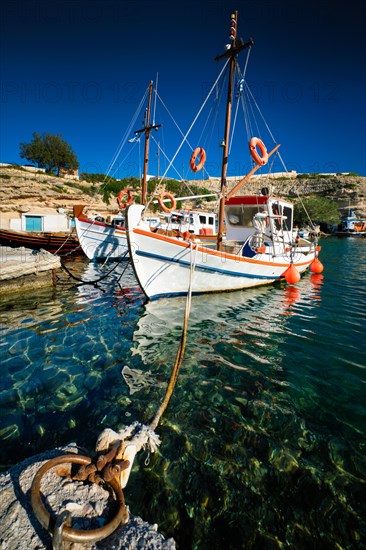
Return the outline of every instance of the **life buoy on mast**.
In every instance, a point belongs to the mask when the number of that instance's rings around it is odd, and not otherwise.
[[[205,163],[206,159],[206,154],[205,150],[201,147],[197,147],[193,152],[191,156],[190,163],[190,167],[193,172],[196,172],[202,169]],[[196,161],[197,157],[199,157],[199,161],[197,165],[196,166]]]
[[[132,194],[130,190],[128,189],[123,189],[118,193],[117,198],[117,202],[120,209],[125,209],[128,205],[132,204],[133,200]],[[126,197],[127,195],[127,199],[124,203],[122,198]]]
[[[172,194],[167,192],[162,192],[158,197],[158,202],[160,206],[164,212],[170,212],[176,208],[176,201],[173,195]],[[171,202],[171,208],[167,207],[164,203],[164,199],[169,199]]]
[[[250,153],[253,159],[256,163],[257,164],[261,166],[267,164],[268,160],[268,155],[267,150],[263,142],[263,141],[256,137],[252,137],[249,143],[249,147]],[[258,153],[257,148],[258,147],[260,154]]]

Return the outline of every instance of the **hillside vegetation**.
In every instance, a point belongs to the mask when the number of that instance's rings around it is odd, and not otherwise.
[[[0,170],[0,215],[29,210],[52,209],[62,208],[71,214],[74,204],[83,204],[93,211],[106,215],[118,212],[116,197],[121,189],[128,187],[133,190],[136,202],[139,202],[139,180],[133,178],[119,181],[110,178],[107,182],[102,174],[84,175],[84,179],[72,180],[43,173],[29,172],[18,166],[2,166]],[[366,178],[354,174],[344,175],[298,175],[291,179],[283,177],[253,178],[243,185],[240,194],[252,194],[259,193],[263,187],[267,187],[275,194],[296,202],[307,197],[324,197],[341,209],[353,208],[366,217]],[[183,182],[168,180],[164,182],[165,188],[176,196],[187,196],[191,194],[217,193],[220,185],[219,179],[212,178],[208,180],[194,180]],[[206,200],[188,201],[177,205],[188,208],[199,207],[210,210],[214,209],[217,204],[215,197]],[[150,180],[148,184],[148,195],[153,194],[157,181]],[[228,190],[234,186],[235,182],[229,179]],[[159,186],[158,192],[163,191],[163,185]]]

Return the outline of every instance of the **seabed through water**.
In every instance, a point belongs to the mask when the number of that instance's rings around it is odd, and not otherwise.
[[[366,544],[364,491],[365,487],[365,348],[362,341],[365,327],[365,241],[326,239],[321,256],[326,270],[322,276],[305,275],[297,286],[283,285],[213,296],[193,296],[185,356],[171,402],[157,430],[162,441],[158,454],[141,453],[136,459],[124,497],[132,512],[157,525],[166,538],[174,537],[179,548],[239,548],[278,547],[361,548]],[[4,469],[27,456],[73,441],[92,451],[100,431],[136,421],[149,422],[164,394],[181,333],[184,305],[182,298],[146,303],[126,261],[110,277],[96,287],[63,280],[55,289],[1,304],[2,326],[1,350],[3,374],[0,384],[1,415],[0,419],[1,459]],[[73,259],[68,268],[93,281],[100,268]]]

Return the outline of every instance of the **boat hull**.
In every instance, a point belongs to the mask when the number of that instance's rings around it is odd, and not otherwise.
[[[75,218],[75,225],[80,245],[85,255],[91,260],[117,259],[126,254],[128,249],[127,246],[126,231],[100,222]]]
[[[142,212],[144,207],[139,205],[131,205],[127,212],[128,243],[130,255],[137,279],[142,289],[148,298],[152,299],[168,295],[186,295],[192,279],[192,293],[204,293],[239,290],[273,283],[281,278],[291,262],[290,256],[275,256],[268,254],[259,254],[252,258],[245,258],[237,254],[230,254],[212,249],[194,242],[152,233],[149,228],[141,219]],[[314,258],[314,251],[306,255],[299,251],[294,264],[300,273],[306,270]],[[190,266],[194,266],[193,273]]]
[[[19,232],[11,230],[0,229],[0,245],[14,248],[19,247],[23,247],[35,250],[43,249],[55,254],[64,255],[74,253],[82,253],[77,236],[70,233],[56,233],[46,232],[42,233],[32,232]]]

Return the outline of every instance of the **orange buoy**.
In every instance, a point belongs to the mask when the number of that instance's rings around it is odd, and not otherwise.
[[[288,284],[295,284],[299,281],[301,277],[300,274],[294,265],[291,263],[290,265],[283,274]]]
[[[186,240],[187,241],[191,239],[191,235],[190,231],[186,230],[188,231],[184,231],[182,235],[183,240]]]
[[[316,256],[310,265],[310,271],[313,273],[318,273],[316,274],[322,273],[323,269],[324,269],[323,265],[318,258]]]
[[[261,247],[257,247],[255,250],[256,253],[260,254],[264,254],[266,251],[266,247],[264,246],[259,246]]]

